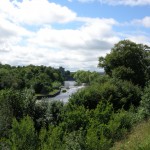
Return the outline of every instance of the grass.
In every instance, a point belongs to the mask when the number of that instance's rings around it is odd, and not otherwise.
[[[41,94],[37,93],[36,96],[42,96],[51,95],[55,95],[58,91],[59,93],[59,89],[54,89],[54,90],[46,94]]]
[[[146,121],[144,121],[141,123],[140,123],[135,127],[133,129],[127,137],[126,139],[115,143],[114,147],[110,149],[113,150],[150,150],[150,119]]]
[[[37,94],[34,95],[36,96],[45,96],[47,94],[41,94],[37,93]]]
[[[54,95],[59,92],[59,89],[54,89],[53,91],[49,92],[49,95]]]

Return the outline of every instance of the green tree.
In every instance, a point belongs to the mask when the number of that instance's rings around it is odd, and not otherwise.
[[[64,106],[63,102],[59,101],[52,101],[48,103],[48,108],[47,108],[45,116],[46,116],[46,120],[48,124],[57,125],[61,122],[62,118],[61,120],[61,115],[63,110],[63,106]]]
[[[65,150],[85,150],[86,148],[85,133],[85,131],[81,129],[80,130],[71,132],[71,133],[66,134],[64,138],[65,144]]]
[[[99,124],[99,127],[95,128],[96,127],[92,127],[88,128],[86,138],[87,150],[107,150],[112,146],[111,142],[112,141],[108,139],[104,136],[105,128],[106,128],[105,125],[101,124]]]
[[[148,118],[150,115],[150,82],[144,89],[144,90],[140,103],[140,107],[138,109],[139,116],[141,119],[144,118]]]
[[[37,148],[38,143],[37,138],[36,132],[35,131],[34,124],[32,120],[28,115],[27,117],[23,118],[19,123],[15,118],[13,121],[12,125],[12,129],[10,131],[10,135],[9,139],[10,143],[10,146],[12,150],[36,150]]]
[[[64,150],[63,141],[63,135],[64,133],[61,127],[57,126],[58,127],[49,126],[49,129],[47,131],[44,129],[41,130],[39,136],[40,142],[40,146],[39,150]]]
[[[85,129],[86,126],[88,122],[87,112],[88,112],[83,106],[79,106],[71,105],[73,106],[68,106],[66,111],[63,116],[63,120],[61,124],[64,129],[69,132],[76,131],[80,129],[81,128]]]
[[[0,135],[3,136],[7,136],[8,129],[10,129],[13,117],[14,118],[17,118],[15,119],[20,120],[24,116],[28,115],[30,116],[34,116],[35,106],[35,99],[33,90],[29,89],[26,89],[22,91],[20,91],[12,89],[7,89],[5,90],[1,90],[0,93]]]
[[[115,79],[111,78],[113,79],[106,80],[103,84],[103,81],[101,84],[97,83],[95,83],[90,86],[83,89],[79,91],[70,97],[68,105],[72,104],[73,105],[83,106],[82,105],[86,108],[91,109],[95,109],[97,105],[100,101],[108,101],[112,104],[114,109],[117,110],[121,108],[123,108],[127,110],[129,109],[131,104],[138,106],[141,99],[141,89],[137,86],[136,86],[131,83],[132,82]]]
[[[13,111],[9,101],[9,98],[8,98],[11,94],[11,92],[7,90],[1,90],[0,93],[0,137],[6,137],[8,136],[8,132],[11,126],[13,115]]]
[[[124,80],[128,80],[134,82],[132,83],[137,84],[141,86],[144,86],[146,82],[149,78],[150,68],[149,69],[150,61],[150,51],[149,53],[150,48],[146,45],[141,44],[137,44],[128,40],[123,40],[116,44],[115,45],[111,50],[110,54],[107,54],[105,58],[104,57],[100,57],[98,66],[101,67],[103,67],[106,73],[107,74],[112,77],[116,77]]]

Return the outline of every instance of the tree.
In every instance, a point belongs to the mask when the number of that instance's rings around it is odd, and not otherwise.
[[[97,83],[94,83],[94,84],[83,89],[79,91],[73,95],[71,97],[69,100],[68,105],[73,104],[73,105],[82,106],[82,105],[86,108],[91,109],[95,109],[97,105],[100,101],[109,101],[113,106],[114,110],[117,110],[123,108],[127,110],[129,109],[131,104],[135,106],[138,106],[141,99],[141,90],[139,87],[128,81],[119,80],[115,78],[116,79],[112,78],[107,81],[104,82],[104,80],[101,84]]]
[[[128,40],[123,40],[116,44],[115,45],[111,50],[110,54],[107,54],[105,58],[104,57],[100,57],[98,66],[101,67],[103,67],[106,73],[107,74],[112,77],[116,77],[120,79],[132,81],[135,84],[139,85],[143,87],[148,79],[149,79],[150,71],[149,64],[150,66],[150,47],[149,47],[146,45],[141,44],[137,44]]]
[[[138,112],[140,116],[140,118],[145,118],[143,117],[148,118],[150,115],[150,82],[144,89],[144,90],[140,103],[140,107],[138,108]]]
[[[27,115],[32,116],[34,115],[35,105],[35,103],[36,99],[35,99],[33,90],[29,89],[25,89],[22,91],[20,91],[12,89],[5,89],[0,91],[0,136],[4,136],[4,137],[8,135],[8,131],[11,127],[12,119],[15,118],[18,120],[19,120],[25,116]]]
[[[24,118],[20,121],[22,122],[19,122],[15,119],[14,119],[12,124],[12,128],[10,132],[10,136],[9,138],[10,142],[10,146],[12,150],[32,150],[37,149],[37,136],[35,131],[34,124],[31,118],[27,116],[27,117]]]
[[[57,126],[58,127],[49,126],[49,129],[46,131],[45,129],[41,129],[39,136],[40,142],[40,146],[39,150],[63,150],[65,149],[63,143],[63,135],[64,133],[61,127]]]

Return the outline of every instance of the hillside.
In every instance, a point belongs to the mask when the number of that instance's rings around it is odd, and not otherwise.
[[[150,150],[150,119],[146,121],[144,121],[140,123],[132,129],[132,130],[126,137],[126,139],[115,143],[114,147],[110,150]]]

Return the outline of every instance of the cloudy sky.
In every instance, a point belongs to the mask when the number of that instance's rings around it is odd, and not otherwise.
[[[43,65],[57,67],[62,66],[72,71],[80,69],[89,70],[99,70],[97,67],[99,56],[104,56],[109,53],[114,44],[123,39],[129,39],[135,42],[150,45],[150,0],[0,0],[0,61],[2,64],[21,65],[27,65],[31,64],[38,65]]]

